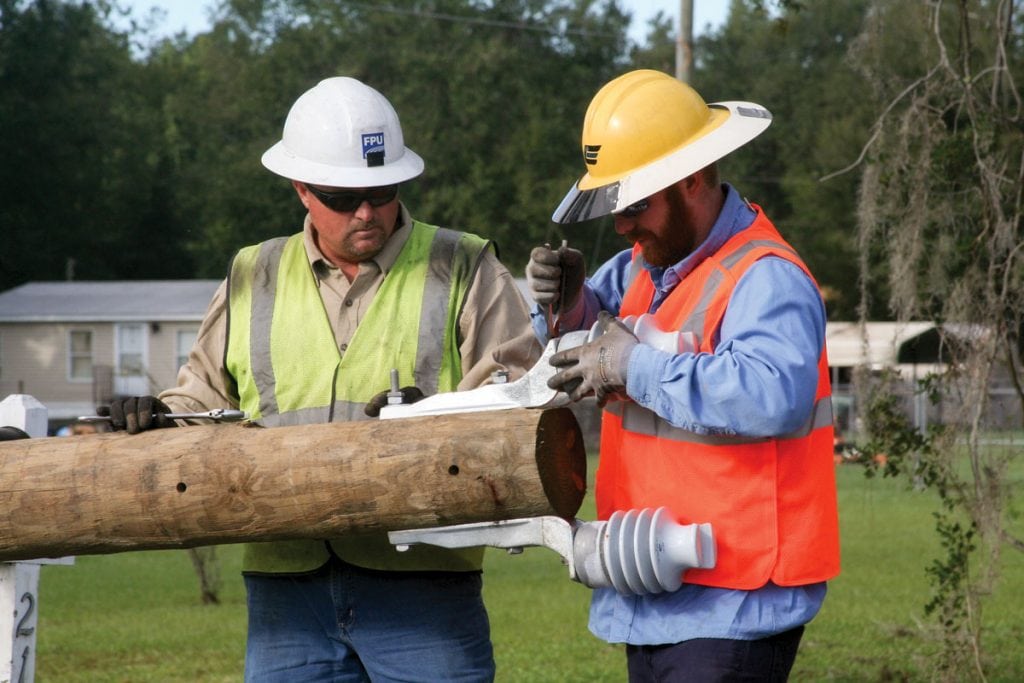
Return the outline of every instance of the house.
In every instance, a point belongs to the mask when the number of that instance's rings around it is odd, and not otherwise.
[[[0,397],[16,393],[30,393],[50,409],[51,427],[68,424],[80,415],[87,415],[116,396],[154,394],[176,383],[177,370],[185,361],[219,280],[185,280],[181,281],[33,282],[0,293]],[[943,416],[927,405],[924,396],[912,391],[916,381],[943,369],[946,358],[937,327],[932,322],[828,322],[826,341],[833,387],[833,402],[839,431],[856,428],[856,408],[851,376],[855,368],[896,368],[907,382],[907,411],[920,428]],[[587,429],[596,429],[601,417],[592,401],[577,407],[578,416]],[[1012,416],[1017,396],[999,387],[999,400],[1007,405],[999,411]],[[525,278],[517,278],[515,283],[528,301],[529,295]],[[970,337],[970,329],[954,330],[953,337]]]
[[[210,301],[220,280],[185,280],[181,281],[31,282],[0,293],[0,397],[16,393],[31,394],[49,408],[51,428],[74,421],[77,416],[94,414],[97,406],[107,403],[115,396],[154,394],[175,384],[178,369],[186,360]]]
[[[865,366],[873,370],[892,368],[898,370],[906,379],[920,379],[929,373],[942,371],[948,358],[948,350],[941,349],[940,331],[934,322],[924,321],[890,322],[851,322],[829,321],[826,330],[826,341],[833,386],[847,384],[851,381],[850,372],[855,368]]]
[[[934,423],[951,424],[972,420],[971,414],[977,400],[968,394],[964,376],[945,374],[954,358],[962,358],[969,347],[986,342],[991,331],[981,325],[947,323],[939,327],[936,323],[925,321],[859,323],[830,321],[827,326],[826,337],[837,427],[839,431],[856,430],[857,409],[852,381],[855,368],[866,368],[875,376],[883,370],[896,371],[901,383],[897,388],[902,397],[904,410],[915,426],[922,430]],[[1021,400],[1012,369],[1003,356],[995,365],[987,379],[983,420],[985,428],[995,430],[1020,429]],[[919,385],[931,376],[942,377],[941,391],[935,393],[935,402]]]
[[[931,374],[941,373],[945,367],[941,361],[939,332],[934,323],[925,321],[889,322],[859,322],[829,321],[826,327],[826,345],[831,375],[833,409],[838,434],[857,430],[857,406],[853,383],[854,370],[864,367],[875,373],[885,369],[895,370],[906,383],[906,409],[917,427],[923,429],[929,423],[929,408],[926,396],[914,391],[916,382]]]

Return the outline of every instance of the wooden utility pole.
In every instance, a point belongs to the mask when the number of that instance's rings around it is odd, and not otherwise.
[[[581,431],[572,412],[565,408],[545,411],[522,409],[267,429],[236,424],[171,428],[130,435],[123,432],[60,438],[38,438],[0,443],[0,561],[256,541],[333,538],[356,531],[382,531],[551,515],[570,518],[577,513],[585,491],[585,451]]]
[[[676,41],[676,78],[689,84],[692,74],[693,64],[693,0],[680,0],[679,21],[679,30]]]

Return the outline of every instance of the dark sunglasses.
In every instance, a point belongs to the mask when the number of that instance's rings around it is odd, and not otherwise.
[[[345,190],[334,192],[327,192],[305,183],[305,187],[323,204],[328,208],[336,212],[352,212],[359,208],[365,200],[373,207],[380,207],[394,200],[398,193],[398,185],[393,185],[370,188],[364,191],[355,191]]]
[[[641,214],[649,208],[649,202],[647,198],[638,201],[628,206],[616,214],[626,218],[633,218]]]

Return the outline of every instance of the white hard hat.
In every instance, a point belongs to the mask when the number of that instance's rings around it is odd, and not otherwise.
[[[270,171],[293,180],[326,186],[353,188],[391,185],[409,180],[421,174],[425,165],[422,158],[406,146],[398,116],[389,101],[376,90],[355,79],[347,77],[333,77],[322,81],[299,97],[291,108],[285,121],[282,139],[263,154],[262,163]]]

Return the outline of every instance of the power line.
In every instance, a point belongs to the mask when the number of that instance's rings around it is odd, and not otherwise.
[[[552,27],[525,24],[521,22],[515,22],[495,20],[478,17],[470,17],[430,11],[404,9],[391,6],[346,1],[338,3],[370,12],[379,12],[445,21],[456,23],[472,24],[490,27],[546,33],[554,35],[574,35],[582,37],[607,38],[611,39],[618,38],[617,34],[595,32],[583,29],[568,29],[562,30]]]

